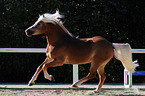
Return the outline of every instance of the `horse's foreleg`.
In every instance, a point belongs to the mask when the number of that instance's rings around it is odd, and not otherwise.
[[[39,73],[41,72],[43,64],[41,64],[37,69],[35,73],[32,77],[28,84],[30,86],[34,85],[36,83],[34,82],[37,78]]]
[[[63,64],[60,63],[62,62],[55,60],[51,62],[43,65],[43,69],[44,75],[45,78],[51,81],[55,81],[52,75],[49,75],[47,71],[47,68],[50,67],[62,66]]]
[[[43,70],[45,79],[47,79],[51,81],[55,81],[52,75],[49,75],[47,71],[47,66],[46,68],[44,64]]]
[[[44,64],[48,63],[50,61],[47,57],[44,62],[39,66],[38,67],[35,73],[29,82],[28,85],[31,86],[35,84],[35,80],[36,80],[39,74],[42,70]]]

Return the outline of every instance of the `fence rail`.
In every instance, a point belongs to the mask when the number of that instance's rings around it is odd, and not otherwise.
[[[45,53],[46,52],[46,48],[0,48],[0,53]],[[79,77],[78,76],[78,65],[73,65],[73,82],[77,81]],[[131,49],[131,52],[134,53],[145,53],[145,49]],[[132,79],[129,79],[129,82],[132,82]],[[131,76],[132,78],[132,76],[131,72],[129,76]],[[125,74],[123,75],[125,75],[129,74],[127,73]]]
[[[132,53],[145,53],[145,49],[131,49]]]
[[[7,53],[45,53],[46,52],[46,48],[0,48],[0,52]]]
[[[0,52],[7,53],[7,52],[10,53],[45,53],[46,52],[46,48],[0,48]],[[134,53],[145,53],[145,49],[131,49],[131,52]]]

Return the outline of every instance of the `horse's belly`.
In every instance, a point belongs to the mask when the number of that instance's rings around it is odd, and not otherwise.
[[[90,63],[93,57],[92,54],[87,53],[89,54],[81,53],[79,54],[72,54],[68,56],[66,56],[65,61],[64,63],[67,64],[83,64]]]

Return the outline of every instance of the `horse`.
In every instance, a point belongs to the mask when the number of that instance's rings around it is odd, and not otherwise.
[[[59,19],[64,17],[60,15],[59,11],[55,11],[57,12],[53,14],[47,13],[44,14],[39,16],[38,20],[31,26],[25,30],[26,35],[30,37],[30,36],[34,35],[45,34],[46,36],[47,41],[46,54],[46,58],[42,64],[38,66],[38,67],[35,73],[31,79],[28,84],[30,86],[34,85],[37,78],[40,72],[43,70],[45,78],[52,81],[54,78],[53,76],[48,74],[47,69],[48,67],[52,67],[61,66],[65,64],[82,64],[91,63],[90,71],[89,72],[87,76],[77,81],[70,86],[74,88],[75,88],[82,84],[83,83],[91,79],[96,77],[96,72],[98,73],[99,77],[99,81],[98,88],[95,89],[95,92],[101,92],[101,89],[104,82],[106,78],[106,74],[104,69],[106,65],[111,59],[114,56],[122,62],[124,66],[128,71],[133,72],[138,65],[133,62],[132,63],[130,48],[129,44],[121,44],[123,45],[117,44],[113,44],[104,38],[100,36],[96,36],[91,38],[76,38],[64,27],[62,21]],[[123,54],[128,54],[126,55]]]

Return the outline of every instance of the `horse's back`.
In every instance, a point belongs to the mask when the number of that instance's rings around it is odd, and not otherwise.
[[[100,36],[94,36],[96,37],[88,38],[81,38],[79,39],[87,43],[88,42],[92,42],[92,44],[91,45],[95,47],[98,47],[96,46],[101,47],[113,48],[113,47],[112,43],[107,40],[104,38]]]
[[[96,37],[88,38],[83,38],[71,40],[68,45],[69,46],[67,52],[66,50],[66,55],[68,56],[66,56],[69,62],[66,63],[70,63],[73,62],[79,64],[92,62],[91,61],[94,56],[103,56],[108,55],[105,53],[110,53],[108,52],[113,51],[113,48],[111,43],[104,38],[100,36],[94,36]]]

